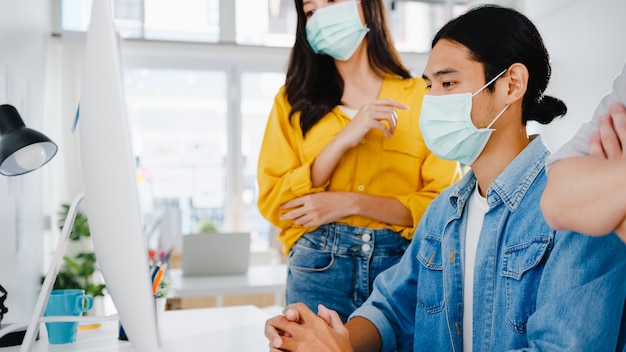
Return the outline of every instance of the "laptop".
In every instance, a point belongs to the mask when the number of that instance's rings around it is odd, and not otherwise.
[[[249,266],[250,248],[250,232],[216,232],[210,233],[189,234],[183,236],[182,261],[182,271],[184,277],[197,276],[210,276],[241,275],[246,274]]]

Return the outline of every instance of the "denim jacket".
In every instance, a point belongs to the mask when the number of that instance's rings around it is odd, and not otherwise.
[[[485,215],[476,255],[473,300],[473,351],[615,351],[616,347],[621,350],[626,330],[621,322],[626,296],[626,245],[614,234],[601,237],[591,237],[568,231],[554,231],[545,222],[538,204],[548,178],[544,170],[545,159],[549,154],[540,137],[536,137],[507,167],[488,188],[486,196],[490,208]],[[352,316],[363,316],[376,326],[382,338],[383,351],[462,351],[463,319],[463,239],[466,227],[466,205],[476,185],[476,180],[471,170],[456,184],[450,187],[432,202],[417,229],[413,240],[400,262],[384,272],[376,280],[373,294]]]

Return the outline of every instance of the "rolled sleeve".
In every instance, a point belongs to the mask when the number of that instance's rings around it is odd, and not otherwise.
[[[307,194],[314,193],[324,191],[328,186],[329,182],[319,187],[313,187],[312,182],[311,172],[311,168],[313,161],[309,161],[309,162],[302,166],[294,170],[290,178],[290,187],[294,195],[298,197]]]

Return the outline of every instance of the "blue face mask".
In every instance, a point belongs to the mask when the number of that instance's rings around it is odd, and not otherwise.
[[[494,78],[473,94],[469,93],[441,95],[440,96],[426,95],[423,100],[419,123],[424,140],[427,146],[434,154],[443,159],[457,161],[470,166],[478,157],[484,148],[494,130],[490,128],[510,105],[506,105],[503,109],[486,128],[476,128],[471,120],[472,98],[483,90],[507,71],[504,70]]]
[[[354,53],[369,30],[361,21],[358,10],[357,1],[347,1],[318,9],[308,21],[306,25],[306,29],[307,41],[316,53],[322,53],[330,56],[337,60],[345,61],[349,59]]]

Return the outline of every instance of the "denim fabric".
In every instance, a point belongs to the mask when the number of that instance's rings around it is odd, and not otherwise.
[[[537,136],[508,166],[486,191],[489,209],[484,218],[476,256],[473,301],[473,351],[622,351],[625,331],[622,319],[626,294],[626,245],[614,234],[601,237],[591,237],[568,231],[554,231],[545,223],[539,204],[547,179],[544,169],[545,159],[549,153]],[[416,231],[414,239],[399,263],[377,277],[371,297],[352,315],[365,317],[377,327],[382,338],[384,351],[462,351],[463,321],[463,279],[462,246],[467,213],[465,207],[476,184],[474,174],[470,171],[462,180],[445,191],[432,202]]]
[[[315,312],[319,303],[337,311],[344,322],[351,313],[366,300],[371,291],[374,278],[384,270],[397,263],[408,246],[410,241],[401,237],[398,233],[387,229],[376,230],[337,223],[330,223],[303,235],[291,249],[289,256],[286,296],[287,303],[303,302]]]

